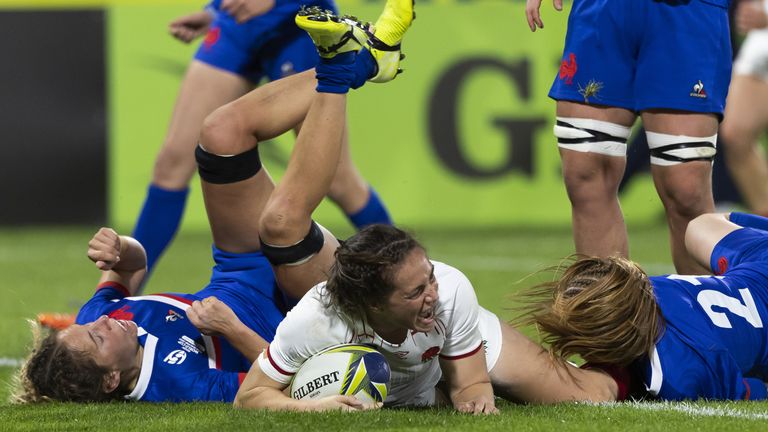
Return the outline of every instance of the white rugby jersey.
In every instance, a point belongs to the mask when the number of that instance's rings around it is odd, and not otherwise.
[[[433,262],[435,275],[438,283],[439,300],[435,310],[435,328],[427,333],[410,332],[401,344],[393,344],[384,340],[364,321],[343,316],[333,307],[326,305],[325,282],[313,287],[288,314],[278,327],[275,337],[270,346],[258,359],[259,368],[273,380],[287,385],[302,364],[313,355],[331,346],[346,343],[357,343],[370,345],[379,350],[388,360],[392,373],[389,392],[385,404],[390,406],[434,404],[434,388],[441,376],[438,356],[444,360],[459,359],[475,354],[484,346],[478,325],[479,305],[472,285],[460,271],[443,263]]]

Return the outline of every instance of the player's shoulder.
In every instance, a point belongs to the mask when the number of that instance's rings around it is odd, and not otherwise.
[[[297,332],[305,332],[307,328],[317,328],[326,329],[326,331],[338,331],[346,332],[347,322],[339,311],[332,304],[325,288],[325,282],[322,282],[308,291],[296,305],[287,313],[286,317],[280,324],[278,328],[278,332],[285,331],[288,329],[292,329]]]
[[[464,273],[458,269],[448,264],[439,261],[431,260],[431,261],[434,266],[434,270],[435,276],[438,280],[438,282],[457,282],[455,283],[464,282],[468,282],[468,279]]]

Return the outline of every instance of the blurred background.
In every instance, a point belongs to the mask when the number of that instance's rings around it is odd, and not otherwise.
[[[417,18],[403,45],[405,73],[391,84],[369,86],[352,94],[349,109],[353,158],[381,195],[398,224],[415,227],[569,225],[570,209],[560,177],[558,152],[551,133],[555,104],[545,96],[559,66],[567,14],[555,12],[547,1],[542,7],[546,29],[531,34],[525,22],[523,0],[421,1],[417,5]],[[191,0],[69,0],[1,0],[0,39],[4,60],[0,73],[1,94],[0,139],[5,150],[0,162],[0,194],[3,198],[0,224],[107,224],[128,229],[133,226],[150,179],[153,161],[162,143],[178,87],[196,44],[185,45],[168,36],[167,25],[174,17],[203,8],[203,2]],[[641,179],[625,191],[622,203],[629,224],[654,222],[663,210],[648,179]],[[278,176],[290,152],[293,134],[261,147],[267,166]],[[207,224],[196,180],[181,230],[206,230]],[[340,0],[340,9],[374,21],[380,11],[382,1]],[[346,223],[336,208],[324,205],[317,218],[330,226]]]

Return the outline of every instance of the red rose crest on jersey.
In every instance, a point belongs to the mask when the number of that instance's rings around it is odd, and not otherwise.
[[[207,33],[204,39],[203,43],[204,49],[209,49],[219,41],[220,37],[221,29],[218,27],[212,27]]]
[[[134,314],[128,310],[131,307],[128,305],[124,305],[124,306],[109,313],[108,316],[111,318],[118,320],[133,320]]]
[[[559,79],[564,80],[566,85],[572,85],[574,77],[578,69],[577,65],[576,56],[574,53],[569,53],[569,57],[568,60],[562,60],[559,71]]]
[[[431,360],[438,355],[440,351],[440,347],[436,346],[433,346],[425,351],[422,355],[421,358],[422,363],[424,363]]]

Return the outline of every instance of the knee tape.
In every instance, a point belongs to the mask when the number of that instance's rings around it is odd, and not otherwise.
[[[646,131],[651,158],[650,156],[650,163],[659,166],[666,166],[675,165],[687,162],[698,161],[713,161],[716,151],[717,134],[709,137],[693,137],[681,135],[671,135]]]
[[[312,221],[309,232],[304,238],[294,245],[286,246],[276,246],[268,244],[260,239],[262,253],[270,262],[273,266],[284,265],[299,265],[305,263],[320,251],[324,244],[324,235],[322,230],[316,222]]]
[[[610,156],[624,157],[626,155],[627,141],[630,134],[630,128],[617,124],[598,120],[579,118],[557,117],[553,131],[558,141],[558,147],[574,151],[598,153]]]
[[[262,166],[257,147],[240,154],[232,155],[216,155],[205,150],[199,143],[195,151],[195,156],[198,166],[198,171],[201,178],[208,183],[219,184],[225,184],[238,182],[252,177],[260,171]]]

